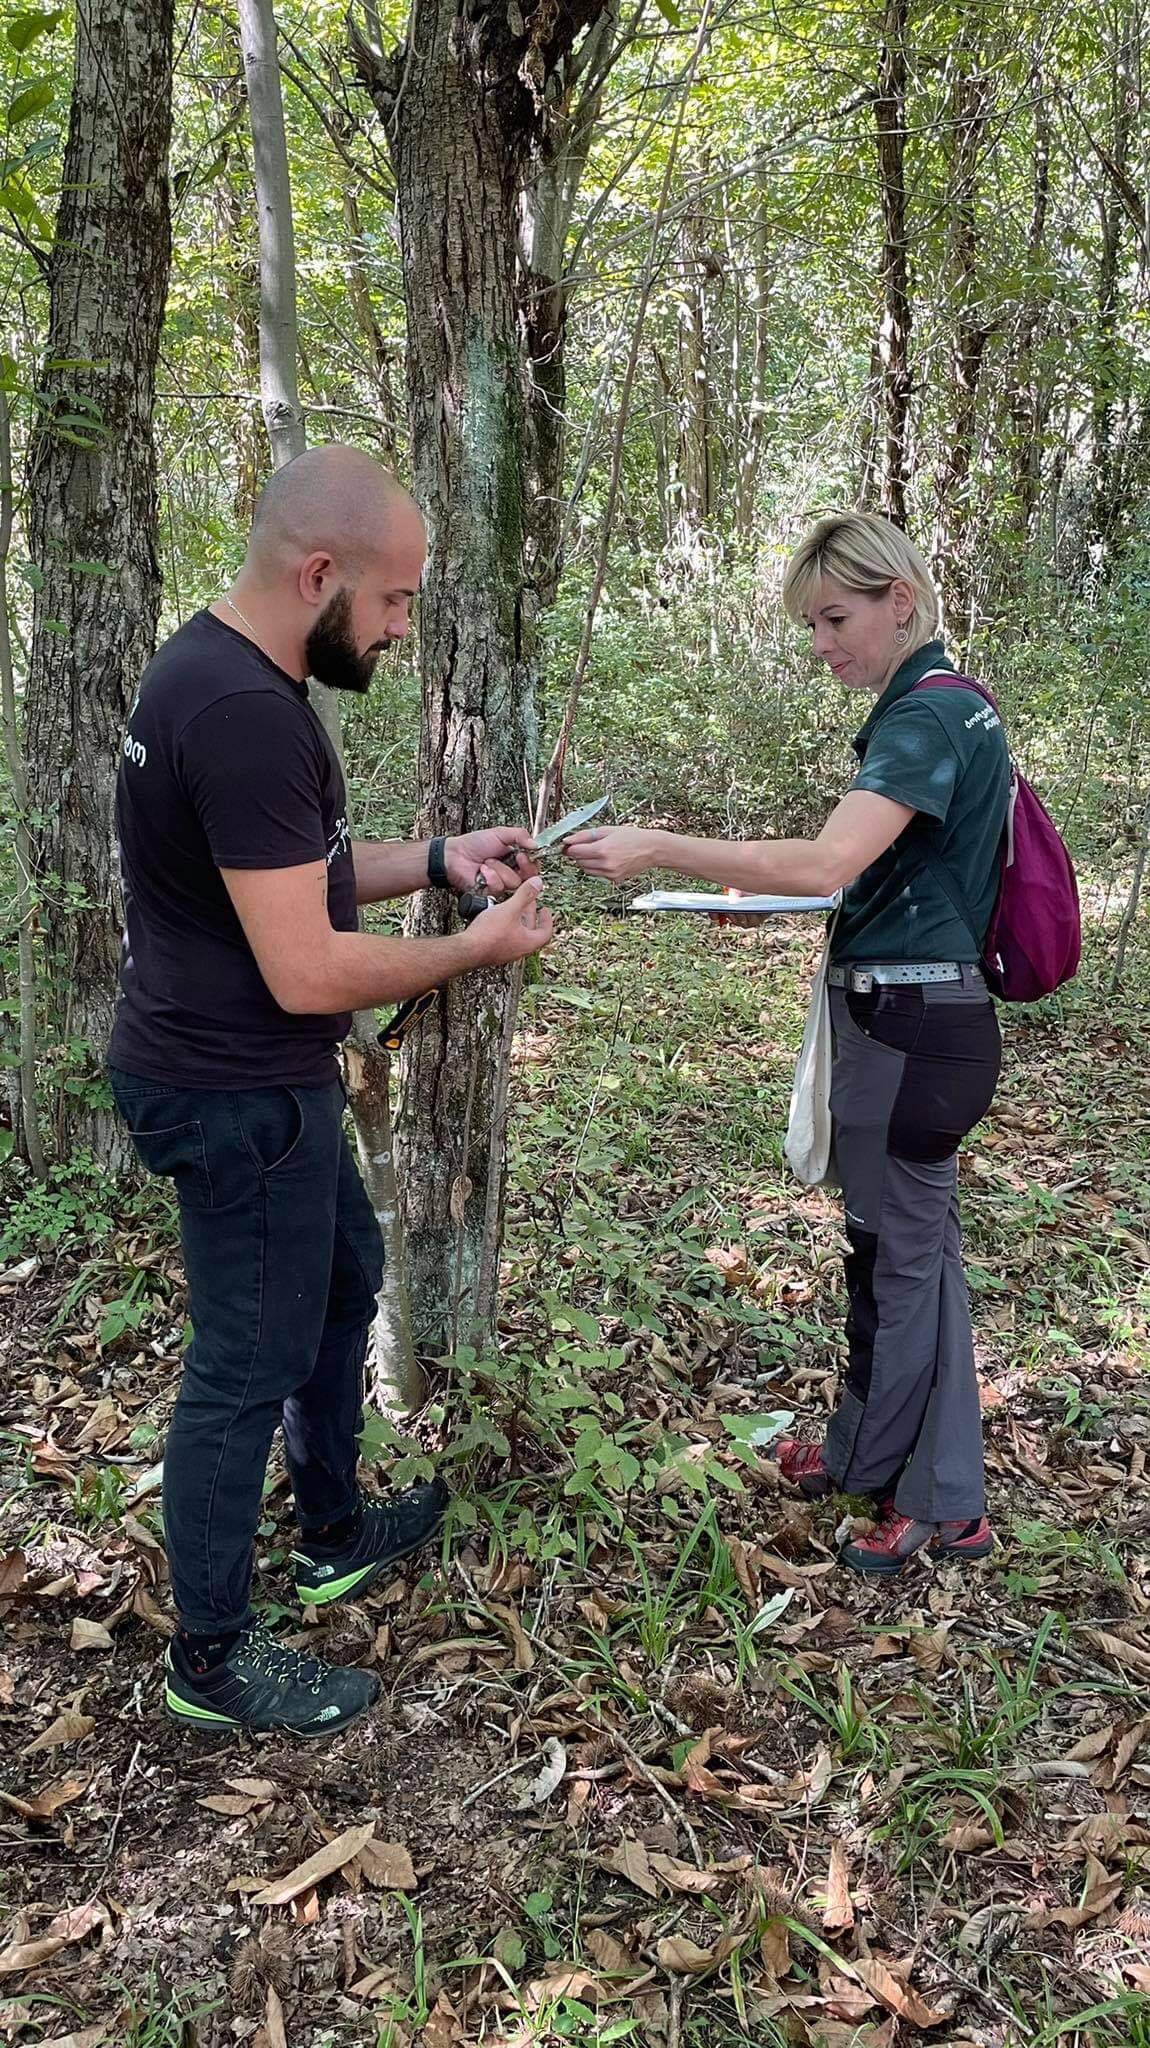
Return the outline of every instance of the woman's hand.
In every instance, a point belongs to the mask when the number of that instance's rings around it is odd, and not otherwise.
[[[621,882],[639,875],[657,863],[655,848],[656,835],[639,827],[621,826],[605,828],[590,828],[572,835],[564,845],[564,854],[586,873],[611,882]]]

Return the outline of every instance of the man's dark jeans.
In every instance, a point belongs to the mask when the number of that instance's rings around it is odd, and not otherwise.
[[[363,1362],[384,1260],[379,1229],[342,1129],[342,1085],[225,1090],[181,1089],[112,1069],[113,1094],[144,1166],[173,1181],[178,1199],[193,1337],[165,1446],[163,1496],[166,1542],[177,1609],[184,1629],[203,1634],[239,1629],[249,1621],[252,1562],[265,1470],[274,1432],[281,1422],[300,1529],[305,1535],[349,1513],[354,1506],[358,1432],[361,1426]]]

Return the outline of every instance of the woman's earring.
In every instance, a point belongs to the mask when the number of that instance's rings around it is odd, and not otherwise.
[[[894,637],[896,646],[905,647],[909,640],[910,635],[908,626],[904,624],[900,624],[896,629]]]

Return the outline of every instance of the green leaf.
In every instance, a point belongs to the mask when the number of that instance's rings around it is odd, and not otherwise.
[[[12,1153],[14,1142],[13,1134],[11,1130],[0,1128],[0,1161],[7,1159]]]
[[[16,17],[6,25],[6,36],[11,47],[18,52],[25,52],[41,35],[52,32],[64,19],[65,8],[58,8],[48,11],[26,12]]]
[[[726,1415],[721,1418],[728,1433],[736,1442],[751,1447],[757,1447],[769,1444],[794,1422],[794,1412],[784,1410],[763,1414],[741,1415]]]
[[[9,125],[13,128],[47,110],[56,99],[56,87],[54,82],[48,79],[42,79],[30,85],[16,95],[9,108]]]
[[[672,28],[677,29],[682,26],[682,19],[680,11],[674,0],[655,0],[656,9]]]

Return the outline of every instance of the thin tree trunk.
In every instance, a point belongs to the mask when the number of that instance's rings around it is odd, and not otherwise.
[[[1130,89],[1132,24],[1128,15],[1119,33],[1118,48],[1112,52],[1112,117],[1109,155],[1112,171],[1101,200],[1102,240],[1099,269],[1097,319],[1098,363],[1092,417],[1093,535],[1109,548],[1116,524],[1115,481],[1119,462],[1114,427],[1123,381],[1122,352],[1117,338],[1122,304],[1122,243],[1128,214],[1117,186],[1126,179],[1131,137],[1131,93]]]
[[[307,439],[298,391],[296,273],[290,178],[284,127],[275,22],[270,0],[240,0],[240,27],[251,117],[260,239],[260,370],[265,415],[276,468],[303,452]],[[361,1173],[379,1225],[385,1249],[385,1269],[372,1336],[371,1376],[379,1405],[385,1405],[384,1391],[409,1410],[421,1405],[425,1390],[424,1376],[413,1351],[405,1297],[405,1262],[396,1181],[390,1110],[390,1061],[380,1045],[373,1011],[357,1014],[345,1064],[346,1085],[355,1126]],[[311,681],[308,692],[342,761],[339,709],[333,693]]]
[[[1124,973],[1126,954],[1130,937],[1138,911],[1150,847],[1150,800],[1148,800],[1142,822],[1141,835],[1128,897],[1119,926],[1114,963],[1108,989],[1112,995],[1118,993]]]
[[[905,166],[907,62],[909,0],[885,0],[877,91],[875,105],[882,226],[882,278],[884,305],[879,341],[886,437],[881,497],[883,509],[898,527],[907,528],[907,490],[911,472],[910,441],[911,373],[909,352],[912,322]]]
[[[1035,347],[1044,318],[1045,288],[1042,277],[1046,258],[1046,227],[1049,209],[1051,150],[1050,119],[1042,69],[1036,60],[1030,82],[1034,108],[1034,149],[1031,215],[1027,241],[1026,288],[1014,345],[1014,360],[1006,396],[1013,506],[1011,560],[1005,579],[1007,589],[1018,588],[1018,568],[1034,535],[1042,473],[1043,434],[1050,402],[1049,380],[1042,381],[1035,366]]]
[[[977,16],[968,11],[964,16],[956,54],[950,113],[952,148],[948,213],[951,224],[954,321],[951,336],[952,380],[955,397],[949,439],[937,477],[938,507],[933,550],[946,614],[956,630],[966,630],[972,597],[971,533],[972,529],[971,476],[983,356],[992,328],[983,315],[984,294],[979,272],[978,179],[981,152],[992,103],[991,82],[980,61],[981,27]]]
[[[376,317],[367,270],[364,261],[364,239],[357,195],[352,185],[349,171],[343,166],[342,205],[348,236],[347,277],[349,299],[363,338],[368,346],[378,405],[382,451],[391,468],[398,467],[400,445],[403,437],[403,424],[393,378],[398,361],[402,358],[402,347],[386,339]]]
[[[619,0],[607,0],[602,13],[585,38],[576,56],[563,66],[563,87],[544,147],[538,154],[519,200],[519,281],[522,330],[527,367],[527,443],[531,468],[528,479],[526,556],[529,579],[529,601],[536,618],[553,603],[562,570],[566,420],[565,340],[569,290],[566,280],[568,242],[574,207],[602,103],[603,90],[617,54]]]
[[[47,1173],[40,1133],[36,1090],[37,996],[33,935],[36,901],[33,877],[33,852],[28,820],[28,790],[19,734],[9,621],[7,569],[13,529],[13,487],[9,403],[6,389],[0,383],[0,690],[6,755],[16,815],[13,845],[16,875],[13,915],[16,926],[19,1018],[19,1055],[18,1078],[19,1126],[13,1135],[21,1137],[31,1172],[43,1182]]]
[[[233,352],[240,389],[251,392],[258,387],[260,378],[259,306],[260,287],[259,263],[250,245],[252,189],[250,167],[241,144],[230,134],[222,149],[215,180],[215,215],[221,247],[223,287],[230,309]],[[236,427],[234,517],[244,532],[252,523],[257,497],[269,467],[270,445],[260,405],[241,402]],[[221,79],[213,89],[218,107],[230,119],[243,115],[242,87],[234,76]],[[235,54],[234,38],[229,37],[231,52]]]
[[[679,375],[680,469],[683,481],[683,496],[680,508],[680,542],[686,546],[711,523],[715,504],[713,428],[714,405],[711,388],[710,359],[711,352],[709,290],[713,260],[704,246],[701,217],[694,213],[686,218],[680,236],[681,282],[676,298],[679,347]]]
[[[759,481],[765,447],[771,353],[770,330],[772,275],[766,171],[759,171],[760,192],[753,231],[751,277],[749,298],[752,325],[750,389],[746,409],[745,422],[738,446],[735,513],[736,532],[741,539],[749,540],[753,532]]]
[[[51,293],[48,347],[39,380],[41,408],[29,451],[29,545],[38,576],[26,701],[28,775],[48,813],[34,843],[58,1032],[101,1060],[112,1029],[122,934],[113,820],[115,771],[131,701],[153,648],[160,596],[155,459],[152,432],[155,372],[170,257],[168,186],[174,0],[91,0],[77,11],[72,97],[55,241],[49,262]],[[58,1118],[63,1151],[88,1144],[108,1167],[126,1167],[130,1150],[117,1117],[83,1093],[64,1097]]]

